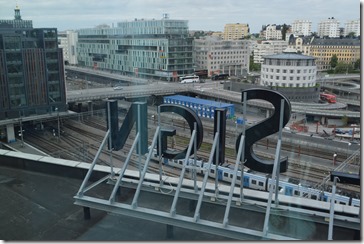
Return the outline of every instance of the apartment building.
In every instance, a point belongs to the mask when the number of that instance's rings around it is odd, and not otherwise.
[[[117,27],[107,27],[83,29],[78,31],[78,39],[77,52],[79,65],[93,68],[118,72],[121,74],[150,79],[173,81],[177,81],[179,76],[181,76],[193,73],[193,63],[192,50],[193,40],[189,35],[188,24],[188,20],[170,20],[168,15],[164,15],[162,19],[156,20],[135,19],[134,21],[126,21],[117,23]]]
[[[344,32],[344,36],[350,35],[348,34],[350,33],[354,33],[356,37],[357,36],[360,36],[360,19],[356,20],[352,20],[345,23]]]
[[[77,32],[70,30],[62,32],[58,32],[58,44],[59,48],[61,48],[63,52],[64,62],[68,65],[78,65],[76,48],[78,40],[78,36]]]
[[[260,33],[260,37],[265,39],[266,40],[282,40],[284,32],[285,30],[286,36],[285,40],[292,32],[291,27],[290,25],[286,25],[286,28],[288,29],[284,30],[284,26],[285,25],[279,25],[273,24],[271,25],[265,25],[262,27],[262,31]]]
[[[298,36],[296,37],[292,34],[288,42],[288,48],[290,48],[294,49],[299,53],[304,54],[302,55],[307,55],[309,56],[311,52],[310,53],[311,41],[312,41],[314,37],[312,36]]]
[[[354,64],[360,57],[360,39],[353,39],[345,38],[341,39],[337,38],[333,39],[324,39],[314,38],[310,45],[310,55],[316,58],[317,70],[320,71],[332,69],[331,68],[330,62],[333,55],[336,55],[338,59],[338,62],[343,62],[349,64]]]
[[[223,37],[224,35],[224,40],[237,40],[242,39],[250,34],[250,29],[248,24],[237,23],[235,24],[226,24],[225,23]]]
[[[250,51],[249,49],[251,41],[247,40],[235,40],[227,41],[220,38],[214,37],[206,37],[202,39],[198,39],[194,40],[194,55],[195,65],[196,69],[208,69],[208,76],[215,74],[227,73],[231,76],[245,76],[249,70],[249,61]]]
[[[288,44],[288,42],[283,40],[268,40],[270,41],[265,41],[257,42],[254,48],[253,53],[253,57],[254,63],[258,63],[262,64],[264,60],[264,56],[276,54],[281,53],[287,48]]]
[[[58,47],[57,28],[32,28],[32,21],[27,20],[23,21],[20,14],[20,9],[15,7],[15,20],[0,20],[0,119],[16,118],[26,116],[44,114],[54,111],[67,111],[65,89],[64,70],[62,50]]]
[[[321,38],[325,37],[336,38],[340,36],[340,34],[339,21],[333,17],[331,18],[326,19],[328,20],[324,20],[319,23],[318,22],[318,27],[317,32],[319,37]]]
[[[311,35],[312,29],[312,22],[308,20],[295,20],[292,24],[292,33],[296,35],[303,36],[307,36]]]

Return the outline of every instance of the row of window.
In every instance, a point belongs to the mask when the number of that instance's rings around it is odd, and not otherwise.
[[[299,69],[295,70],[296,69],[292,69],[286,70],[288,69],[282,69],[282,73],[299,74],[300,74],[302,70],[304,74],[305,73],[313,73],[316,71],[313,69],[302,69],[304,70]],[[264,71],[266,72],[270,72],[281,73],[281,69],[276,69],[263,67],[262,69],[263,73]]]
[[[310,83],[298,83],[292,84],[294,83],[288,83],[272,82],[265,81],[264,84],[266,86],[270,86],[287,87],[292,87],[290,88],[297,87],[311,87],[315,86],[315,83],[314,82]]]
[[[301,80],[301,77],[299,76],[296,77],[292,76],[275,76],[275,80],[280,80],[280,79],[284,80],[288,80],[288,77],[290,81],[297,81]],[[316,77],[314,76],[304,76],[303,75],[302,80],[306,80],[307,77],[307,80],[312,80]],[[262,78],[270,79],[274,79],[274,76],[272,75],[268,76],[270,75],[262,75]]]

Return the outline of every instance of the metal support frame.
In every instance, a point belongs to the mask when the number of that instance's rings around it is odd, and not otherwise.
[[[269,193],[269,198],[267,204],[259,203],[263,206],[267,206],[265,217],[263,230],[259,231],[233,225],[229,225],[229,216],[233,201],[239,202],[243,201],[243,181],[245,140],[245,126],[243,129],[243,134],[240,141],[234,168],[234,172],[232,182],[229,190],[221,189],[220,197],[226,201],[225,212],[221,224],[221,219],[217,221],[209,220],[200,218],[202,204],[207,202],[222,205],[214,201],[211,197],[217,197],[217,183],[208,183],[208,174],[211,168],[215,166],[215,174],[217,172],[219,164],[212,166],[214,159],[218,153],[220,132],[218,129],[215,133],[208,161],[203,167],[204,174],[203,181],[197,185],[196,178],[192,175],[192,181],[184,182],[185,169],[192,168],[192,173],[196,166],[195,159],[192,166],[187,166],[187,162],[190,156],[192,150],[196,145],[197,130],[195,125],[191,136],[180,177],[172,179],[169,184],[164,184],[162,177],[162,167],[161,152],[159,152],[159,178],[157,173],[154,178],[148,178],[152,176],[146,173],[150,160],[158,141],[161,146],[161,128],[160,118],[158,118],[158,124],[148,153],[145,160],[144,167],[141,169],[141,156],[139,157],[140,169],[130,174],[127,168],[133,154],[138,153],[137,146],[140,150],[140,132],[137,133],[131,148],[121,169],[116,172],[111,167],[111,172],[97,181],[86,186],[94,169],[101,152],[111,134],[110,130],[107,131],[98,151],[84,179],[78,192],[75,196],[75,203],[84,207],[88,216],[87,208],[95,208],[114,213],[158,222],[171,226],[176,226],[239,239],[248,238],[252,240],[270,239],[285,240],[293,240],[295,239],[287,236],[268,233],[268,226],[273,193],[273,183],[270,184]],[[161,188],[175,191],[168,197],[173,198],[170,209],[163,207],[163,209],[158,210],[147,207],[143,205],[143,199],[139,200],[140,193],[145,190],[151,191],[155,194],[160,194]],[[85,195],[85,192],[106,181],[111,184],[114,184],[109,197],[98,198]],[[176,209],[177,203],[180,198],[187,198],[194,202],[195,206],[193,216],[181,214],[178,214]],[[272,179],[277,179],[280,155],[284,104],[282,100],[279,134],[279,138],[276,150]],[[133,197],[131,203],[123,203],[116,201],[117,193],[120,191],[121,185],[131,188],[136,189]],[[237,186],[235,187],[239,171],[239,166],[241,166],[241,176],[240,197]],[[138,111],[137,127],[141,119]],[[276,183],[276,194],[278,191],[278,183]],[[248,204],[253,200],[245,199]],[[244,103],[244,115],[246,111],[245,102]],[[275,201],[278,204],[277,194]],[[138,206],[138,201],[141,201],[140,206]],[[246,95],[244,95],[244,101],[246,101]],[[158,108],[158,116],[161,112]]]
[[[332,235],[333,237],[333,230],[334,216],[335,200],[336,188],[336,184],[339,179],[338,177],[334,177],[334,180],[332,188],[332,192],[330,204],[330,212],[329,223],[328,236],[328,240],[333,240]]]
[[[200,218],[200,210],[207,182],[208,177],[208,173],[211,167],[211,166],[215,151],[218,147],[217,148],[219,137],[219,133],[217,132],[216,131],[212,147],[210,153],[209,160],[205,169],[205,173],[202,185],[198,198],[198,200],[194,215],[194,222],[198,222]],[[217,167],[215,169],[217,172]]]
[[[196,130],[193,130],[190,140],[187,152],[183,163],[183,167],[180,175],[179,180],[175,193],[174,197],[170,211],[171,216],[175,216],[176,212],[176,207],[182,184],[184,177],[185,172],[187,163],[191,153],[192,147],[194,143],[196,135]]]
[[[245,91],[243,94],[243,124],[242,135],[241,140],[244,140],[244,143],[242,147],[241,158],[240,156],[241,165],[241,169],[240,167],[241,173],[240,192],[240,201],[242,202],[244,198],[243,187],[244,189],[244,172],[245,154],[245,142],[246,124],[246,114],[247,98],[247,94]]]
[[[280,124],[279,122],[279,137],[277,142],[277,146],[276,150],[274,163],[272,175],[272,180],[277,179],[276,184],[275,190],[276,194],[275,193],[276,197],[275,201],[277,207],[278,205],[278,188],[279,178],[276,176],[279,176],[279,169],[280,155],[282,140],[282,133],[283,121],[284,105],[284,101],[285,100],[281,99]],[[267,237],[268,231],[268,227],[270,215],[273,191],[273,184],[269,184],[269,180],[268,179],[267,183],[269,186],[269,195],[267,204],[267,208],[265,216],[264,224],[263,229],[263,237]]]

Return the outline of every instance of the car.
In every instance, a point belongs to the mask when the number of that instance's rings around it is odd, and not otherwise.
[[[122,90],[124,88],[121,86],[117,86],[112,89],[116,90]]]

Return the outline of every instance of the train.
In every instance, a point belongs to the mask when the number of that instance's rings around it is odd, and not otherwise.
[[[278,186],[279,194],[283,194],[288,196],[301,197],[305,197],[314,200],[329,202],[331,201],[332,193],[288,182],[280,180]],[[261,175],[249,172],[244,170],[243,179],[243,186],[250,189],[268,192],[271,184],[273,184],[273,190],[275,187],[276,182],[267,175]],[[234,170],[229,167],[229,164],[220,166],[217,166],[217,174],[216,171],[216,166],[211,163],[210,169],[208,172],[209,177],[216,179],[216,174],[219,181],[231,183],[233,178]],[[352,197],[344,196],[339,194],[335,194],[335,203],[349,206],[360,207],[360,200]],[[171,167],[182,169],[184,163],[184,159],[180,159],[172,160],[163,158],[162,163]],[[206,170],[208,163],[200,159],[196,159],[195,166],[196,174],[203,175]],[[241,173],[240,169],[237,173],[236,184],[240,186],[241,182]],[[158,161],[158,157],[155,148],[152,155],[152,160]],[[186,165],[189,166],[193,165],[194,159],[190,158],[189,159]],[[185,170],[189,171],[189,167]]]

